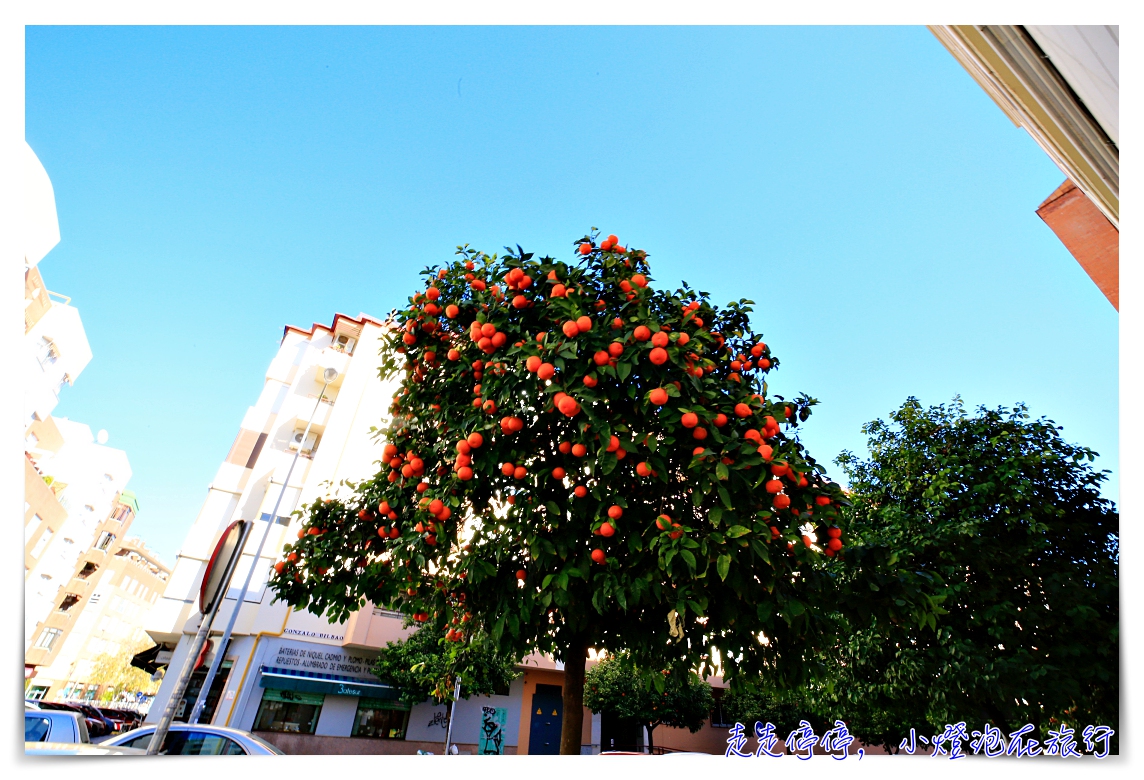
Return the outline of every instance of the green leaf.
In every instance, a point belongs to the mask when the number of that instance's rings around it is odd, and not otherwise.
[[[696,561],[695,557],[690,550],[684,549],[680,553],[680,557],[685,561],[690,569],[694,571],[696,567]]]
[[[723,509],[719,507],[713,507],[709,512],[708,517],[709,521],[716,527],[718,527],[722,518]]]
[[[631,372],[631,364],[625,361],[621,361],[616,366],[618,378],[621,383],[626,381]]]
[[[729,493],[723,485],[717,485],[717,491],[721,501],[728,510],[733,508]]]
[[[750,529],[744,526],[739,525],[735,525],[726,530],[726,534],[727,538],[735,539],[751,533]]]
[[[727,554],[723,554],[718,557],[717,564],[717,572],[721,580],[725,581],[728,574],[731,561],[731,557]]]

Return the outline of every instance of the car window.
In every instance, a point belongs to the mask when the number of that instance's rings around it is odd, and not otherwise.
[[[50,720],[46,717],[25,715],[25,742],[38,742],[46,740],[48,734],[50,730]]]
[[[148,747],[154,732],[149,730],[148,732],[119,743],[119,746],[146,750]]]
[[[164,752],[170,755],[245,755],[245,750],[233,740],[219,735],[203,731],[187,730],[169,732],[164,748]]]

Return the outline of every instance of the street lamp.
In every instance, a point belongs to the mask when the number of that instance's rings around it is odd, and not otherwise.
[[[241,592],[233,609],[215,655],[197,698],[188,720],[189,725],[197,723],[204,707],[211,686],[220,666],[234,627],[271,528],[276,521],[278,511],[288,486],[293,471],[309,433],[314,418],[329,384],[338,378],[338,371],[331,366],[323,371],[323,386],[291,463],[277,500],[272,511],[251,563]]]

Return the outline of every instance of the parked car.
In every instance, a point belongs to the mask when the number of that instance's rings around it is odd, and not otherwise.
[[[25,742],[25,755],[146,755],[146,751],[131,748],[119,747],[108,747],[101,745],[83,743]]]
[[[47,709],[25,711],[25,743],[39,743],[43,742],[81,744],[90,744],[89,732],[83,716],[79,713],[68,711]]]
[[[66,703],[80,710],[89,718],[100,721],[103,725],[103,734],[93,734],[93,736],[100,736],[109,735],[116,732],[115,723],[111,718],[99,708],[87,702],[81,701],[70,701]]]
[[[37,700],[25,699],[25,710],[37,710],[41,709]]]
[[[111,729],[102,719],[98,719],[90,716],[80,708],[69,704],[54,702],[41,701],[38,702],[41,709],[45,710],[69,712],[78,714],[84,721],[91,736],[96,738],[105,736],[111,733]]]
[[[137,727],[141,724],[142,720],[141,716],[137,713],[128,710],[106,707],[101,707],[100,711],[114,723],[114,730],[116,734],[128,731]]]
[[[212,725],[200,724],[172,723],[159,755],[283,755],[282,751],[270,743],[245,731]],[[154,734],[155,725],[148,725],[104,740],[100,745],[107,747],[128,747],[146,750]]]

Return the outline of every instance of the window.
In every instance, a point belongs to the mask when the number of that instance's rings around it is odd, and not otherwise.
[[[710,715],[710,720],[712,728],[729,728],[734,724],[727,722],[727,717],[723,711],[722,700],[726,689],[712,688],[712,693],[714,700],[714,707]]]
[[[80,579],[86,579],[98,569],[97,565],[91,561],[87,561],[81,570],[75,575]]]
[[[99,603],[102,597],[103,593],[93,593],[89,600],[90,604],[94,605]]]
[[[34,432],[30,432],[25,436],[25,441],[28,448],[35,448],[39,442],[39,438]]]
[[[50,541],[54,534],[53,530],[50,527],[45,529],[43,533],[31,551],[31,556],[34,558],[38,558],[41,554],[46,546]]]
[[[37,351],[37,359],[42,368],[46,369],[50,365],[55,363],[59,355],[57,348],[52,340],[45,336],[40,339]]]
[[[119,587],[124,590],[130,592],[129,590],[133,580],[128,574],[124,574],[120,582]]]
[[[66,612],[80,600],[80,596],[76,594],[68,593],[62,601],[59,608],[59,611]]]
[[[276,519],[276,524],[287,526],[290,524],[291,517],[286,516],[278,516]],[[259,520],[263,522],[268,522],[271,516],[269,513],[262,513]]]
[[[335,350],[349,354],[352,354],[357,340],[345,334],[341,334],[336,337],[332,346]]]
[[[320,694],[310,694],[287,690],[265,689],[253,730],[313,734],[325,697]]]
[[[36,642],[35,647],[39,649],[51,650],[56,640],[62,634],[61,630],[53,628],[45,628]]]
[[[40,742],[46,739],[50,730],[50,722],[49,718],[25,713],[25,742]]]
[[[38,701],[43,699],[50,687],[46,686],[33,685],[28,688],[24,698],[31,700]]]
[[[95,547],[99,550],[105,551],[112,543],[116,537],[115,535],[105,531],[100,536]]]
[[[27,545],[30,541],[35,532],[43,521],[41,517],[37,514],[34,514],[32,518],[25,525],[25,545]]]
[[[389,739],[404,739],[409,713],[402,703],[395,701],[364,698],[359,700],[352,736],[356,736]]]

